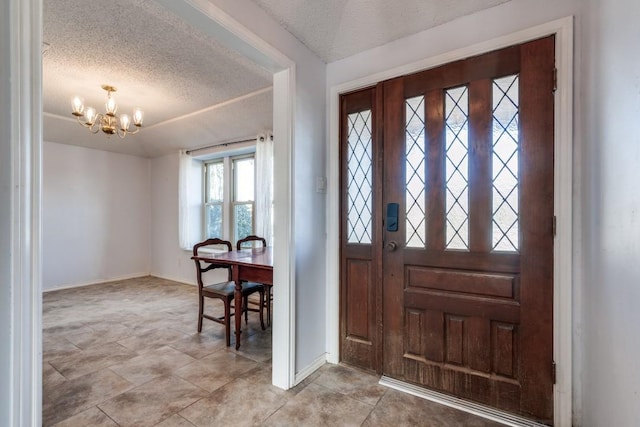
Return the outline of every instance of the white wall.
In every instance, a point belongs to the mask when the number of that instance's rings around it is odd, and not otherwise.
[[[325,352],[326,324],[326,194],[316,192],[316,177],[326,177],[326,148],[325,115],[326,107],[325,64],[317,61],[302,62],[297,65],[295,151],[294,179],[295,187],[294,199],[295,213],[296,295],[296,373],[303,369]]]
[[[582,5],[581,0],[512,0],[498,6],[463,17],[434,28],[349,57],[327,65],[327,79],[328,87],[385,71],[407,64],[449,52],[563,17],[575,15],[580,22]],[[582,30],[578,25],[577,34]],[[579,49],[580,40],[576,44]]]
[[[151,213],[150,160],[139,157],[56,143],[44,142],[43,153],[43,290],[138,276],[150,274],[150,233]],[[135,143],[135,141],[114,141],[118,143]],[[105,140],[105,144],[115,142]]]
[[[11,389],[11,373],[10,356],[13,350],[11,346],[11,329],[12,325],[11,308],[11,232],[11,185],[12,153],[10,143],[11,134],[10,61],[10,39],[9,29],[10,25],[9,2],[3,1],[0,5],[0,164],[0,345],[4,350],[0,352],[0,425],[6,426],[10,425]]]
[[[640,366],[638,362],[640,350],[640,235],[640,113],[640,27],[638,23],[640,4],[637,0],[591,0],[587,24],[590,31],[585,32],[585,60],[584,109],[583,143],[580,149],[584,171],[582,179],[583,201],[582,205],[584,274],[584,316],[583,416],[585,426],[640,426]]]
[[[524,29],[570,15],[575,16],[574,67],[574,198],[573,369],[573,394],[574,426],[631,426],[640,424],[640,368],[636,360],[640,349],[640,311],[636,308],[640,297],[640,194],[637,190],[640,166],[640,58],[637,54],[640,34],[637,18],[640,14],[640,4],[635,0],[606,1],[602,0],[514,0],[501,5],[330,64],[327,68],[328,87],[348,82]]]
[[[179,157],[177,153],[151,159],[151,209],[153,213],[151,230],[151,273],[155,276],[190,284],[195,284],[195,268],[190,258],[192,252],[184,250],[179,247],[178,230],[178,185]],[[195,192],[202,194],[202,182],[200,177],[196,176],[193,183]],[[196,212],[192,217],[196,220],[201,219]]]
[[[326,176],[326,165],[325,146],[326,136],[325,125],[326,67],[324,63],[250,0],[211,0],[218,6],[271,45],[295,62],[295,121],[293,154],[295,161],[292,179],[293,184],[295,260],[296,336],[296,372],[300,372],[325,355],[325,305],[326,291],[325,287],[326,195],[315,192],[315,180],[317,176]],[[278,135],[274,135],[274,142],[278,145]]]

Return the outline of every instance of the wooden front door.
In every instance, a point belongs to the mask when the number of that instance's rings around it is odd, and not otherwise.
[[[341,360],[405,381],[550,423],[553,418],[553,145],[554,37],[548,37],[380,83],[374,88],[342,96],[342,197]]]

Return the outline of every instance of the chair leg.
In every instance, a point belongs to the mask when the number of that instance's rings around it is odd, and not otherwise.
[[[267,325],[271,327],[271,287],[267,285],[266,290],[266,300],[265,302],[267,310]]]
[[[243,310],[245,321],[245,325],[249,324],[248,323],[248,296],[245,296],[243,300]]]
[[[200,333],[202,329],[203,315],[204,297],[200,295],[199,298],[199,313],[197,330],[199,334]]]
[[[226,346],[230,348],[230,338],[231,334],[230,327],[230,301],[226,301],[225,306],[225,330]]]
[[[265,295],[264,290],[260,291],[259,290],[260,299],[259,308],[260,306],[259,313],[260,322],[262,330],[265,330],[264,318],[263,317],[264,305],[264,301]]]

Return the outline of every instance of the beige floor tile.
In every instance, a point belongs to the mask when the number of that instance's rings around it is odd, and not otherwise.
[[[45,383],[43,387],[43,426],[49,426],[88,409],[105,400],[131,389],[133,385],[111,371],[106,369],[54,385]]]
[[[207,395],[207,392],[176,376],[170,376],[153,380],[138,387],[117,396],[99,405],[100,409],[117,422],[121,426],[129,426],[142,427],[155,425]]]
[[[110,369],[133,384],[139,385],[158,377],[171,375],[182,367],[195,361],[195,359],[168,346],[158,348],[154,351],[145,353],[128,360],[121,364],[112,366]]]
[[[362,402],[371,405],[375,405],[387,389],[378,384],[379,378],[378,376],[365,373],[356,369],[340,365],[327,365],[327,367],[318,377],[314,383],[342,393]]]
[[[79,331],[75,331],[64,335],[66,339],[76,346],[82,349],[85,349],[95,345],[101,345],[106,343],[115,342],[135,335],[135,331],[119,323],[111,323],[108,325],[101,326],[94,321],[92,326],[88,326]]]
[[[293,394],[296,394],[303,390],[308,385],[314,382],[327,368],[334,365],[326,363],[308,376],[298,384],[289,390],[288,391]],[[269,363],[269,368],[271,371],[271,367]],[[271,377],[268,379],[271,380]]]
[[[135,317],[130,317],[122,321],[122,324],[126,327],[130,328],[136,336],[151,332],[159,328],[156,323],[157,319],[148,316],[142,313]]]
[[[223,349],[204,358],[184,366],[176,371],[176,375],[210,392],[215,390],[230,382],[245,373],[255,368],[258,364],[254,361],[229,351]]]
[[[176,414],[166,419],[160,423],[154,427],[194,427],[194,425],[179,415]]]
[[[108,318],[103,318],[98,321],[87,321],[85,325],[95,331],[103,333],[108,333],[113,332],[113,329],[120,330],[124,327],[128,331],[131,329],[124,325],[124,322],[134,320],[142,320],[143,318],[135,314],[131,313],[120,316],[114,319]]]
[[[55,425],[55,427],[118,427],[118,425],[105,414],[96,407],[92,408],[73,416]]]
[[[192,334],[196,332],[196,325],[197,317],[195,313],[185,313],[184,310],[174,306],[167,306],[167,302],[163,302],[164,310],[158,310],[152,306],[137,311],[140,317],[144,319],[144,323],[140,323],[138,319],[130,319],[122,323],[126,326],[135,328],[137,333],[145,332],[157,329],[165,329],[169,328],[187,334]]]
[[[70,356],[81,351],[81,349],[62,337],[53,338],[43,333],[43,360],[46,361]]]
[[[135,357],[137,354],[122,346],[116,343],[109,343],[104,345],[94,346],[66,357],[50,360],[49,362],[54,368],[68,379],[72,379],[122,363]]]
[[[414,396],[391,389],[389,388],[363,425],[367,427],[384,427],[392,425],[396,427],[422,426],[427,427],[498,427],[503,425],[485,419]]]
[[[71,335],[85,332],[86,333],[92,332],[92,330],[79,320],[74,319],[70,322],[68,317],[67,322],[43,328],[43,334],[49,338],[54,340],[56,339],[65,338]]]
[[[336,391],[328,389],[319,385],[312,383],[290,400],[267,420],[265,426],[342,426],[346,427],[355,426],[360,426],[370,413],[373,407]]]
[[[186,354],[187,354],[196,359],[200,359],[222,349],[226,348],[226,344],[223,330],[218,334],[214,334],[210,332],[206,333],[194,333],[184,338],[174,341],[170,346]]]
[[[245,357],[256,361],[257,362],[266,362],[272,359],[272,352],[271,345],[272,341],[271,328],[264,331],[260,330],[252,329],[250,323],[249,328],[243,325],[243,332],[241,338],[241,346],[239,350],[235,350],[234,344],[235,340],[233,337],[230,349]],[[253,326],[259,327],[259,323]]]
[[[46,389],[50,389],[59,385],[67,381],[67,379],[62,375],[54,368],[47,362],[43,362],[43,369],[42,373],[43,377],[43,386]]]
[[[170,345],[176,341],[189,337],[182,332],[167,327],[165,328],[155,329],[117,342],[130,350],[142,353],[145,352],[154,351],[163,346]]]
[[[280,393],[284,392],[291,398],[299,393],[317,378],[317,372],[315,372],[297,385],[285,391],[277,387],[272,384],[272,370],[271,361],[264,363],[260,363],[252,370],[247,372],[239,377],[239,378],[247,381],[250,385],[250,389],[256,386],[264,387],[273,389],[275,392]],[[319,369],[318,372],[322,370],[323,369]]]
[[[255,385],[271,387],[278,392],[282,392],[281,389],[272,385],[272,370],[271,361],[264,363],[260,363],[253,369],[243,374],[239,378],[246,380],[251,386]],[[314,372],[313,374],[306,378],[301,383],[285,391],[291,398],[301,391],[308,385],[312,383],[317,377],[317,373]]]
[[[255,368],[241,375],[239,378],[244,379],[253,384],[264,385],[272,385],[272,370],[271,363],[256,363]]]
[[[195,425],[200,427],[232,425],[237,426],[247,426],[258,425],[286,403],[291,396],[284,391],[277,389],[276,387],[252,383],[245,379],[237,379],[212,393],[209,397],[199,401],[180,412],[180,415]]]

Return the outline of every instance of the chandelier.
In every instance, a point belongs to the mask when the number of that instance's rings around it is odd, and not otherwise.
[[[131,131],[129,130],[132,120],[130,116],[126,114],[117,115],[117,105],[115,100],[111,94],[117,90],[114,86],[106,85],[102,85],[101,88],[107,92],[107,101],[105,105],[106,113],[97,113],[94,108],[90,107],[85,108],[83,100],[77,96],[72,100],[72,113],[77,119],[79,124],[89,129],[91,133],[96,134],[100,130],[109,135],[116,135],[122,139],[128,134],[134,134],[138,133],[142,125],[144,112],[139,108],[134,109],[133,116],[133,123],[135,130]]]

